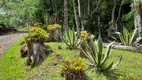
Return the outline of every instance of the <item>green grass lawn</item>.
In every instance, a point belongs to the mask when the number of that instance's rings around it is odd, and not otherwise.
[[[57,47],[58,44],[62,44],[65,48],[65,46],[63,43],[59,43],[51,42],[46,44],[52,48],[53,52],[53,53],[48,56],[40,65],[32,69],[25,65],[26,59],[27,58],[22,58],[21,59],[19,50],[20,48],[20,44],[24,39],[22,38],[13,44],[11,48],[6,51],[3,56],[0,57],[0,80],[38,80],[65,80],[60,75],[58,67],[59,66],[61,61],[60,57],[64,58],[68,57],[71,58],[75,57],[79,57],[79,51],[77,50],[71,50],[71,51],[64,48],[60,50]],[[112,54],[109,61],[113,61],[117,62],[119,58],[118,57],[119,55],[123,55],[123,57],[122,61],[115,71],[106,72],[104,73],[99,73],[92,70],[94,69],[88,68],[87,67],[86,73],[88,77],[92,80],[116,80],[117,78],[118,77],[122,75],[132,75],[135,77],[141,78],[142,71],[142,62],[141,64],[142,58],[142,54],[134,52],[113,49],[112,52]],[[58,56],[59,53],[62,56]],[[87,60],[86,61],[87,63]]]

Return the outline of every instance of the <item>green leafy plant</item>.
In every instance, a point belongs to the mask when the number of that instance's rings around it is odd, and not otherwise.
[[[46,25],[42,25],[44,26],[40,27],[44,30],[48,29],[47,28]]]
[[[26,38],[26,40],[34,42],[43,41],[47,40],[49,37],[47,33],[45,33],[47,32],[42,29],[38,27],[32,27],[29,31],[28,36],[27,34],[25,40]]]
[[[84,41],[85,46],[87,50],[88,51],[84,51],[81,47],[81,49],[89,60],[91,61],[91,65],[95,66],[96,70],[99,71],[106,71],[112,69],[114,69],[118,66],[122,59],[122,57],[121,55],[119,60],[115,65],[114,62],[109,63],[111,64],[106,64],[111,52],[111,48],[113,43],[110,43],[107,48],[106,51],[107,52],[103,54],[103,51],[104,47],[103,42],[101,36],[99,36],[98,40],[94,42],[93,39],[92,39],[90,43],[93,45],[90,45],[86,42],[88,41]]]
[[[60,69],[60,74],[65,77],[65,80],[87,80],[85,76],[85,71],[86,67],[84,59],[80,58],[74,58],[72,59],[66,58],[63,62],[59,69]]]
[[[53,31],[57,29],[61,29],[61,25],[57,24],[52,24],[54,25],[48,25],[47,28],[48,31]]]
[[[63,33],[63,38],[62,38],[64,42],[68,47],[70,49],[75,49],[79,46],[80,42],[80,41],[75,33],[75,30],[73,29],[67,29],[69,30],[65,30]]]
[[[80,32],[80,41],[81,39],[80,44],[80,49],[81,47],[84,51],[88,50],[85,48],[84,41],[88,41],[86,42],[90,45],[89,46],[92,44],[90,42],[92,38],[93,40],[95,36],[92,34],[86,33],[88,32],[84,30]],[[84,57],[86,57],[83,51],[81,49],[80,52],[80,57],[86,58]]]
[[[117,32],[116,33],[119,37],[120,40],[123,45],[128,45],[130,46],[134,43],[132,42],[135,34],[134,34],[136,30],[132,32],[129,32],[125,27],[123,30],[123,33]]]
[[[88,32],[84,30],[80,32],[81,41],[83,41],[89,39],[94,39],[95,37],[95,35],[87,33]]]
[[[46,30],[48,33],[50,37],[50,40],[48,41],[61,41],[61,30],[62,26],[58,24],[51,24],[53,25],[48,25],[46,26]]]

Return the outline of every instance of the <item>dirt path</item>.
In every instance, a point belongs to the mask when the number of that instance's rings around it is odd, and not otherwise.
[[[25,33],[8,33],[10,34],[0,36],[0,57],[5,51],[6,50],[11,47],[11,45],[15,42],[20,38],[23,36],[24,36]]]

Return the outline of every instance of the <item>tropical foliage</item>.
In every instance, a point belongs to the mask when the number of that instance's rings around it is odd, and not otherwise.
[[[111,69],[115,69],[121,61],[122,60],[122,56],[121,55],[119,60],[115,65],[114,62],[109,63],[111,64],[106,64],[108,59],[109,59],[111,52],[111,48],[113,43],[109,44],[107,48],[105,53],[103,55],[103,48],[104,48],[101,36],[99,36],[98,40],[94,42],[92,39],[91,44],[93,45],[89,46],[89,45],[86,41],[84,42],[85,46],[87,49],[87,51],[84,51],[82,48],[82,50],[89,60],[90,60],[92,66],[93,65],[96,69],[98,71],[106,71]]]
[[[37,4],[37,0],[29,0],[31,1],[27,0],[19,0],[21,1],[17,0],[1,0],[0,3],[0,21],[2,20],[4,25],[2,25],[0,24],[3,28],[8,28],[12,29],[20,26],[28,26],[25,24],[29,24],[30,25],[34,23],[36,21],[32,20],[34,19],[34,11],[36,10],[35,5]]]
[[[65,30],[63,33],[63,38],[62,38],[64,42],[68,47],[68,48],[72,50],[73,49],[77,49],[78,45],[79,47],[80,41],[77,36],[77,34],[76,34],[74,29],[67,29],[69,30]]]
[[[61,25],[57,24],[52,24],[54,25],[48,25],[47,28],[48,31],[52,31],[56,29],[61,29]]]
[[[94,39],[96,37],[92,34],[87,33],[87,31],[83,30],[85,31],[81,31],[80,35],[82,43],[84,40],[90,39]]]
[[[69,1],[66,1],[67,6],[68,20],[66,20],[68,26],[63,26],[63,28],[65,27],[69,28],[69,26],[73,26],[79,30],[76,31],[81,31],[81,28],[83,31],[83,28],[88,30],[89,32],[93,34],[98,35],[99,29],[102,33],[102,34],[106,35],[110,33],[113,33],[117,31],[121,31],[122,29],[121,25],[122,26],[125,26],[132,30],[134,26],[134,12],[130,7],[132,0],[109,0],[105,1],[97,0],[86,0],[88,1],[80,0],[76,1],[72,0],[67,0]],[[64,0],[59,0],[61,1],[55,0],[9,0],[4,0],[0,1],[0,8],[1,6],[0,12],[0,23],[2,21],[4,23],[0,24],[2,28],[13,28],[21,26],[34,26],[32,25],[36,22],[38,22],[42,23],[42,27],[43,25],[56,24],[64,24],[66,17],[64,17],[64,15],[66,11],[64,11],[65,7],[63,4],[64,2]]]
[[[135,34],[134,34],[136,30],[131,32],[129,31],[125,28],[124,28],[122,33],[118,32],[115,33],[119,36],[119,38],[120,40],[123,45],[133,46],[131,45],[133,45],[133,41]]]
[[[72,59],[66,58],[63,62],[61,66],[60,67],[60,71],[61,75],[65,77],[65,80],[87,80],[85,73],[86,65],[83,59],[79,58],[74,58]]]
[[[84,60],[85,59],[77,58],[69,59],[71,58],[66,58],[63,62],[61,66],[60,67],[60,71],[61,75],[65,74],[66,72],[73,73],[80,72],[80,71],[84,72],[86,68],[86,66]]]
[[[38,41],[44,41],[48,39],[49,37],[46,32],[47,31],[45,31],[42,29],[38,27],[32,27],[29,31],[29,32],[25,39],[29,41],[37,42]]]

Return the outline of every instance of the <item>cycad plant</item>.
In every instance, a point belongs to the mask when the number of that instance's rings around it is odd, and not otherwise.
[[[62,38],[64,42],[68,47],[68,48],[72,50],[72,49],[76,49],[79,45],[80,44],[80,40],[78,39],[77,34],[76,34],[74,29],[66,29],[68,30],[64,30],[63,34],[63,38]]]
[[[109,59],[110,54],[111,52],[111,48],[113,43],[110,43],[107,48],[105,53],[103,53],[104,46],[102,40],[101,36],[99,36],[98,40],[94,42],[92,38],[91,43],[93,45],[89,46],[90,45],[86,42],[88,41],[84,41],[85,46],[87,50],[88,51],[84,51],[82,48],[82,50],[87,57],[91,62],[91,64],[95,67],[97,71],[107,71],[111,69],[114,69],[118,66],[122,59],[122,56],[120,56],[120,58],[118,62],[114,64],[114,62],[109,63],[111,64],[106,64],[108,59]]]
[[[133,41],[134,37],[135,34],[134,34],[136,30],[132,32],[130,32],[125,28],[124,28],[122,33],[118,32],[115,33],[119,36],[119,38],[120,40],[123,45],[128,45],[129,46],[133,45]]]

